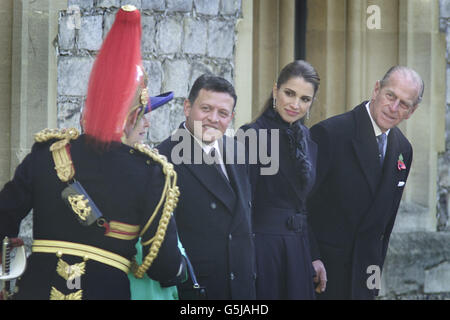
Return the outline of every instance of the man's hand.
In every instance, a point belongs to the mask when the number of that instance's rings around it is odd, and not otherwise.
[[[316,260],[312,262],[316,275],[313,279],[314,283],[318,284],[315,290],[319,294],[325,291],[327,279],[326,270],[321,260]]]

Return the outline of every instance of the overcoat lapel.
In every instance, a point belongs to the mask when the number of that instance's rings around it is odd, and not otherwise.
[[[245,199],[250,199],[248,175],[245,165],[241,164],[237,164],[237,150],[235,142],[233,138],[224,137],[219,143],[221,146],[223,151],[223,155],[229,179],[237,198],[235,203],[234,214],[234,218],[230,226],[230,233],[241,224],[243,218],[245,218],[245,212],[250,212],[244,209],[250,205],[248,204]],[[229,149],[233,147],[233,151]]]
[[[230,185],[220,173],[215,165],[204,164],[203,159],[201,164],[196,164],[194,154],[201,154],[203,158],[207,156],[203,151],[200,145],[189,135],[184,135],[185,137],[190,136],[191,152],[183,156],[183,165],[198,179],[200,183],[228,208],[231,214],[234,209],[234,204],[236,200],[236,197],[233,190]],[[181,128],[178,130],[185,130],[187,129]]]
[[[355,155],[366,178],[371,190],[372,196],[375,196],[380,180],[382,169],[379,162],[378,151],[374,130],[364,103],[354,109],[354,114],[356,125],[356,136],[353,140],[353,146]]]
[[[271,135],[273,130],[268,130],[268,135],[267,142],[268,146],[267,151],[272,153],[270,155],[273,160],[275,156],[279,163],[279,170],[280,172],[288,182],[290,185],[292,190],[294,190],[297,197],[300,200],[304,198],[302,192],[299,187],[299,182],[295,173],[295,169],[294,164],[290,157],[288,144],[287,139],[281,129],[275,129],[279,131],[279,154],[277,155],[272,154],[273,149],[271,143],[272,139]]]

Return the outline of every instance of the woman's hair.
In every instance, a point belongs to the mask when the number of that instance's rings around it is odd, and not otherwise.
[[[314,89],[314,96],[315,96],[320,84],[320,78],[317,72],[313,66],[307,62],[303,60],[295,60],[284,67],[281,71],[276,82],[278,90],[281,86],[292,78],[298,77],[299,78],[303,78],[307,82],[312,84]],[[273,107],[273,93],[271,93],[258,117],[263,113],[269,108]]]

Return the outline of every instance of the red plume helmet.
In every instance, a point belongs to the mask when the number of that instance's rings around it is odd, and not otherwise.
[[[117,13],[114,23],[104,41],[93,66],[89,81],[85,108],[83,116],[83,125],[85,133],[99,143],[108,145],[112,142],[120,142],[128,112],[139,85],[143,82],[137,69],[142,68],[141,51],[141,19],[139,10],[132,6],[127,5],[122,7]]]

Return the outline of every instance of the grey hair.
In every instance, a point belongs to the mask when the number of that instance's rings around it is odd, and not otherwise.
[[[414,105],[418,105],[422,100],[423,99],[424,87],[424,82],[423,80],[417,72],[411,68],[404,66],[398,66],[398,65],[390,68],[383,77],[380,81],[380,87],[382,88],[387,85],[387,84],[390,79],[391,75],[397,72],[401,72],[405,74],[410,76],[420,87],[418,96],[414,104]]]

